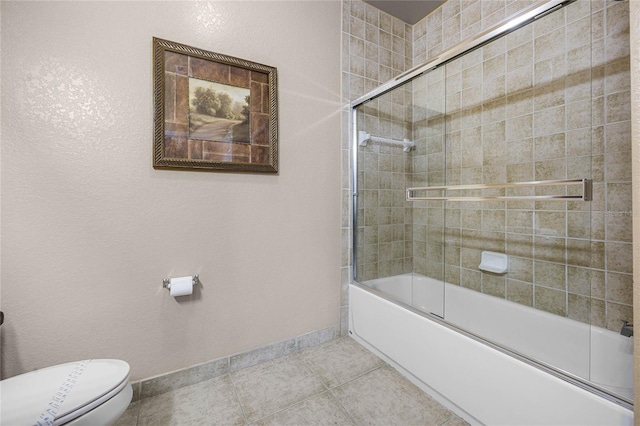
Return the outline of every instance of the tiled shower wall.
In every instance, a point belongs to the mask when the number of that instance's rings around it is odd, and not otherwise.
[[[410,68],[412,64],[412,31],[411,26],[359,0],[343,0],[342,64],[343,98],[342,193],[342,323],[342,334],[347,331],[348,293],[352,247],[351,233],[352,217],[352,200],[350,154],[352,130],[349,103]],[[376,144],[370,144],[362,149],[363,173],[361,177],[372,185],[382,182],[382,189],[364,191],[360,201],[375,207],[375,214],[369,214],[366,234],[371,245],[381,244],[390,250],[381,253],[377,246],[368,259],[367,274],[372,277],[379,271],[399,273],[410,268],[411,247],[406,246],[406,239],[412,236],[405,229],[405,208],[391,208],[391,203],[397,200],[399,188],[405,184],[408,178],[409,154]],[[373,136],[394,137],[410,137],[410,120],[398,119],[410,115],[410,93],[404,91],[401,100],[395,95],[375,103],[359,118],[367,122],[367,129]],[[366,224],[365,212],[360,212],[359,224]],[[365,233],[364,225],[358,232]]]
[[[446,128],[431,125],[427,130],[433,133],[427,140],[427,185],[442,184],[442,172],[428,167],[441,161],[445,147],[438,144],[442,131],[446,132],[446,184],[492,183],[591,177],[594,182],[594,201],[589,204],[574,202],[485,202],[447,203],[444,215],[444,236],[436,231],[442,226],[442,206],[435,203],[414,206],[414,270],[446,281],[550,312],[618,331],[623,320],[632,320],[632,303],[630,121],[628,26],[628,2],[579,1],[447,65],[442,85],[425,82],[427,98],[446,89]],[[482,4],[448,1],[442,11],[443,28],[449,28],[459,21],[486,28],[486,24],[470,23],[465,11],[469,8],[485,13]],[[482,250],[508,253],[511,263],[510,272],[503,277],[478,270]],[[423,52],[418,46],[429,40],[417,29],[414,50]],[[492,0],[490,17],[503,16],[507,6],[500,10]],[[452,4],[458,13],[450,18]],[[417,260],[426,253],[426,264]]]
[[[411,263],[413,270],[500,297],[618,331],[622,320],[631,319],[632,303],[630,125],[628,15],[628,2],[579,0],[571,6],[448,65],[446,71],[433,72],[413,83],[413,105],[421,105],[407,114],[415,120],[414,137],[418,143],[404,172],[413,174],[413,185],[450,183],[504,182],[591,176],[595,183],[591,214],[577,203],[447,203],[445,213],[443,203],[415,203],[412,214],[413,226],[405,224],[403,272]],[[533,2],[488,0],[466,1],[450,0],[412,28],[413,38],[404,46],[412,46],[414,64],[422,63],[470,36],[518,11]],[[355,38],[372,47],[359,21],[373,26],[366,16],[387,15],[357,1],[344,2],[344,104],[379,85],[365,74],[367,65],[373,69],[374,54],[363,60],[352,46]],[[346,107],[343,153],[343,289],[348,281],[350,206],[349,173],[349,119]],[[508,252],[513,265],[506,277],[482,273],[477,267],[481,250]],[[457,125],[444,127],[444,92],[446,88],[447,118]],[[394,254],[383,254],[378,245],[377,258],[391,259]],[[376,278],[370,265],[366,277]],[[446,146],[446,171],[442,169]],[[391,271],[377,267],[377,274]],[[342,310],[346,314],[346,291]],[[413,260],[406,256],[412,247]],[[365,62],[365,68],[351,64]]]

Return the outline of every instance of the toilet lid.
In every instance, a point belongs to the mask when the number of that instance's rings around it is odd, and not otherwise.
[[[87,412],[109,399],[127,385],[130,368],[126,362],[113,359],[96,359],[63,364],[37,370],[0,381],[0,417],[3,424],[36,424],[45,410],[54,408],[56,424],[63,424]]]

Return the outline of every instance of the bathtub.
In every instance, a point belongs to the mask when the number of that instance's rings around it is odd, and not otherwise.
[[[632,340],[612,332],[456,286],[415,274],[407,274],[353,285],[349,288],[350,301],[349,330],[351,336],[380,355],[418,384],[473,423],[496,425],[633,425],[633,412],[623,403],[617,403],[606,397],[607,390],[632,400]],[[477,335],[510,348],[515,353],[506,353],[497,346],[481,342],[472,335]],[[587,391],[579,378],[587,378],[602,391]],[[545,365],[553,366],[565,372],[569,379],[562,379]],[[542,361],[535,367],[519,354]],[[445,312],[448,325],[439,319]],[[460,327],[469,333],[461,332],[455,328]]]

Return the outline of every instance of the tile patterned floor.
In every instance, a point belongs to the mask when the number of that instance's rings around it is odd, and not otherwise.
[[[123,426],[166,425],[362,425],[435,425],[460,426],[468,424],[423,392],[376,356],[347,336],[288,356],[269,361],[203,382],[132,403],[116,425]]]

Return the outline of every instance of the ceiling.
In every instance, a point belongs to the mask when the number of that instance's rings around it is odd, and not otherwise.
[[[412,25],[416,23],[445,2],[442,0],[363,0],[367,3],[389,14],[398,18],[407,23]]]

